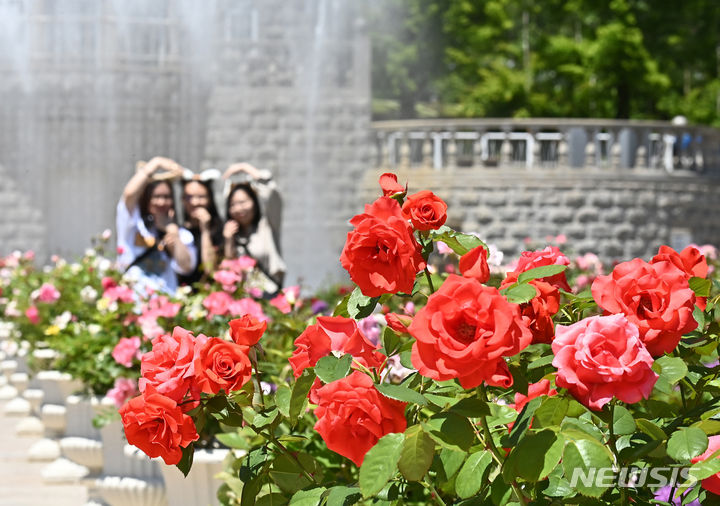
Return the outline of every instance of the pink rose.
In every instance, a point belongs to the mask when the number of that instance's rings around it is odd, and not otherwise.
[[[50,283],[43,283],[37,292],[37,300],[41,302],[51,303],[57,301],[60,297],[60,292]]]
[[[648,398],[658,377],[652,369],[653,359],[640,338],[638,327],[632,323],[622,314],[607,316],[598,316],[587,318],[569,326],[557,325],[555,338],[552,344],[552,349],[555,356],[552,363],[558,370],[556,385],[562,388],[567,388],[576,399],[592,410],[599,410],[614,397],[626,403],[635,403],[644,398]]]
[[[39,312],[36,306],[32,305],[32,306],[28,307],[25,312],[25,315],[28,319],[33,325],[37,325],[40,321],[39,314]]]
[[[133,397],[138,393],[137,383],[134,379],[120,377],[115,380],[114,387],[107,392],[106,397],[112,399],[118,409],[128,400]]]
[[[216,282],[222,285],[223,289],[228,292],[234,292],[236,288],[237,283],[241,281],[242,277],[238,274],[230,270],[219,270],[214,273],[213,278]]]
[[[593,297],[600,307],[610,314],[622,313],[633,323],[638,326],[641,339],[652,356],[659,356],[672,351],[676,348],[683,335],[698,327],[692,313],[695,307],[696,298],[694,292],[689,287],[687,274],[669,261],[661,260],[649,263],[637,258],[630,261],[619,263],[609,275],[597,277],[591,287]]]
[[[265,315],[260,304],[256,301],[250,298],[244,298],[237,300],[233,300],[229,303],[228,308],[230,315],[237,317],[245,315],[249,315],[261,321],[269,321],[269,317]]]
[[[125,303],[129,303],[133,302],[134,297],[134,293],[132,289],[126,286],[117,285],[108,287],[104,292],[102,296],[112,301],[116,301]]]
[[[126,367],[132,367],[133,358],[138,358],[142,357],[139,351],[141,341],[139,337],[131,337],[129,338],[121,338],[112,351],[112,357],[120,364]]]
[[[108,290],[107,289],[117,285],[117,282],[111,277],[107,276],[102,278],[101,283],[102,286],[104,290]]]
[[[227,292],[221,291],[210,293],[203,301],[203,305],[209,313],[209,316],[214,315],[223,316],[228,313],[228,307],[233,300],[233,298]]]

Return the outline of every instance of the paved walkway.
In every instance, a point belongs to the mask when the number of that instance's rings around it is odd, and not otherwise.
[[[44,504],[55,506],[83,506],[87,500],[87,489],[80,485],[45,485],[41,478],[41,470],[49,463],[43,462],[30,462],[27,458],[27,451],[38,438],[17,437],[14,430],[20,418],[5,416],[4,409],[5,401],[0,401],[0,506],[36,506]]]

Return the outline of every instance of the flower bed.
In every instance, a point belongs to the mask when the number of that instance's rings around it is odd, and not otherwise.
[[[34,272],[26,258],[5,259],[3,306],[13,328],[35,347],[50,346],[61,352],[57,365],[82,380],[88,390],[116,398],[129,443],[188,473],[196,447],[230,447],[218,497],[227,504],[349,504],[354,502],[432,504],[631,504],[710,504],[720,492],[720,390],[718,352],[720,312],[714,248],[689,246],[680,253],[664,245],[650,261],[632,259],[605,272],[590,253],[571,260],[555,245],[527,251],[505,270],[492,264],[498,253],[475,236],[445,227],[447,205],[427,189],[410,195],[391,173],[380,178],[383,195],[354,217],[340,261],[356,286],[342,297],[341,289],[316,300],[302,300],[295,288],[268,302],[252,296],[252,266],[244,261],[224,263],[211,282],[194,294],[139,296],[97,251],[73,265],[57,263],[47,272]],[[133,398],[136,378],[141,394]]]

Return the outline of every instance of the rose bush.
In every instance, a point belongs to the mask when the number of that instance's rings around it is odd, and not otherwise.
[[[195,294],[178,294],[128,303],[123,297],[132,284],[113,272],[114,287],[89,274],[88,289],[73,286],[60,267],[51,273],[35,273],[20,259],[11,260],[12,284],[2,283],[3,295],[16,289],[28,299],[0,301],[6,315],[40,341],[68,331],[104,336],[102,322],[113,332],[112,345],[102,349],[121,377],[140,377],[142,393],[121,409],[129,441],[188,472],[196,445],[224,445],[232,448],[218,496],[226,504],[558,504],[710,504],[717,500],[720,461],[716,435],[720,433],[720,357],[720,290],[709,249],[690,247],[679,252],[664,246],[653,259],[622,262],[606,275],[596,256],[563,253],[561,236],[551,239],[555,244],[522,252],[518,260],[501,270],[497,248],[441,224],[446,209],[427,193],[413,193],[388,173],[379,181],[383,195],[352,220],[341,262],[357,286],[345,291],[343,298],[304,301],[290,288],[271,303],[253,296],[250,265],[227,264]],[[121,337],[141,339],[142,366],[133,358],[129,369],[111,357]],[[62,294],[56,301],[41,302],[29,296],[47,282]],[[119,403],[131,393],[133,385],[108,376]],[[655,478],[662,468],[677,479],[669,486]],[[131,347],[123,344],[115,355],[127,365]],[[38,323],[32,324],[24,312],[34,304]],[[78,307],[69,312],[65,296]],[[313,315],[313,309],[332,314]]]

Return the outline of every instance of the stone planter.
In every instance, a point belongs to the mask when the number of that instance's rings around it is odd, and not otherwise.
[[[66,398],[73,392],[80,389],[82,385],[79,381],[72,379],[70,375],[56,371],[40,371],[36,377],[43,392],[44,403],[40,410],[40,418],[44,426],[45,437],[30,447],[28,454],[30,460],[51,461],[60,457],[60,449],[59,442],[55,440],[63,435],[66,427],[66,416],[67,410],[65,404]]]
[[[96,412],[95,406],[99,404],[98,398],[90,398],[74,395],[69,395],[66,400],[65,429],[66,436],[59,441],[62,457],[58,459],[42,470],[41,475],[46,482],[61,483],[73,483],[93,474],[99,474],[103,467],[102,444],[100,440],[100,432],[91,424]]]
[[[126,444],[121,423],[117,421],[106,425],[100,431],[102,442],[103,464],[103,475],[95,480],[92,492],[97,495],[110,506],[166,506],[167,502],[163,480],[158,464],[150,460],[143,453],[142,458],[136,457],[136,449]],[[115,406],[109,399],[103,399],[101,403],[103,408]]]
[[[175,466],[169,466],[162,463],[161,469],[165,484],[169,506],[180,506],[189,504],[216,505],[220,504],[217,498],[217,491],[224,482],[213,477],[223,470],[223,461],[230,451],[226,449],[216,449],[212,450],[195,450],[192,467],[186,478]]]

